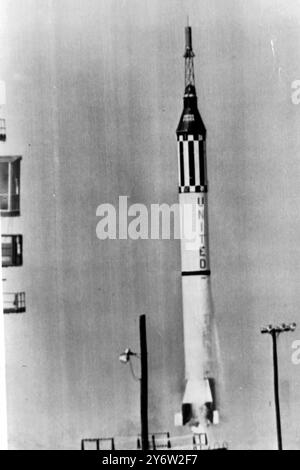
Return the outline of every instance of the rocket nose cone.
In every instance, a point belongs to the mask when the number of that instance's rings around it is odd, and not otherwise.
[[[185,88],[184,101],[184,107],[177,130],[177,133],[195,134],[199,134],[205,137],[206,133],[206,129],[202,119],[199,112],[197,104],[197,99],[195,87],[190,84]]]
[[[182,134],[187,134],[202,135],[205,139],[206,133],[206,129],[197,107],[191,106],[188,102],[184,107],[177,129],[177,133]]]

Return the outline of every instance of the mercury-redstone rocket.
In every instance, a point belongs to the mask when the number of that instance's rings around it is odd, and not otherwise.
[[[218,413],[216,409],[215,388],[216,383],[213,347],[213,313],[210,280],[209,244],[208,235],[208,190],[206,152],[206,129],[198,110],[195,85],[191,27],[187,26],[185,30],[186,47],[184,56],[185,60],[185,82],[184,107],[177,130],[179,181],[179,198],[181,217],[181,247],[182,283],[185,368],[186,385],[182,405],[183,424],[198,424],[205,426],[218,422]]]

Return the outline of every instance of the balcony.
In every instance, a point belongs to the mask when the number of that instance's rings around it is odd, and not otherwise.
[[[0,119],[0,141],[5,142],[6,140],[6,123],[5,119]]]
[[[2,216],[19,216],[20,214],[20,195],[18,194],[1,194],[0,192],[0,211]]]
[[[3,313],[6,314],[18,314],[25,313],[26,309],[26,300],[24,291],[19,293],[4,293],[3,296]]]
[[[11,267],[22,266],[23,262],[23,239],[22,235],[2,235],[1,238],[2,244],[1,242],[2,252],[2,267]]]
[[[20,163],[22,157],[18,156],[4,156],[0,158],[0,210],[1,216],[20,216]]]

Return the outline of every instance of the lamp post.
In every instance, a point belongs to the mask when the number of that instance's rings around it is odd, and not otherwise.
[[[140,383],[140,405],[141,427],[141,432],[142,450],[149,450],[148,429],[148,372],[147,349],[146,324],[146,316],[142,314],[139,318],[140,348],[140,355],[131,351],[128,347],[119,357],[120,362],[125,363],[129,363],[132,355],[133,356],[140,358],[141,366],[141,375],[139,379]]]
[[[277,432],[278,450],[283,450],[282,439],[281,421],[280,408],[279,383],[278,361],[277,340],[278,336],[282,333],[287,332],[294,332],[296,328],[296,323],[292,323],[288,325],[284,324],[277,326],[270,325],[266,327],[261,328],[261,334],[270,334],[272,338],[273,352],[273,358],[274,380],[274,392],[275,402],[276,418]]]

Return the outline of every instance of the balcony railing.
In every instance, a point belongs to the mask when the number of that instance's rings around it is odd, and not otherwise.
[[[23,243],[23,239],[22,235],[1,235],[2,245],[1,243],[2,255],[2,267],[13,267],[22,266],[23,262],[23,249],[22,247]]]
[[[0,119],[0,141],[4,141],[5,143],[6,139],[6,124],[5,119]]]
[[[16,216],[20,215],[20,168],[22,157],[20,156],[0,156],[0,208],[1,216]]]
[[[16,216],[20,215],[20,195],[18,194],[12,194],[10,195],[6,193],[5,194],[1,193],[0,194],[0,211],[2,216]]]
[[[3,296],[3,313],[6,314],[18,314],[25,313],[26,309],[26,301],[25,292],[21,292],[17,293],[4,293]]]

